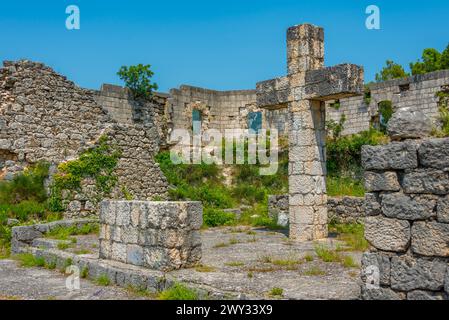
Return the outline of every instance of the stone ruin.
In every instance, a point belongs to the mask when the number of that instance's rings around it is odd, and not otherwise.
[[[172,129],[179,125],[191,128],[192,111],[197,109],[208,118],[202,120],[202,128],[230,129],[236,124],[247,123],[244,118],[251,112],[263,112],[262,127],[272,120],[288,122],[282,129],[289,137],[289,190],[288,205],[291,239],[305,241],[327,237],[328,203],[325,186],[325,110],[329,103],[338,100],[344,110],[353,110],[363,98],[363,69],[349,63],[324,69],[324,29],[306,24],[289,28],[287,33],[288,76],[258,83],[255,91],[221,92],[189,87],[173,90],[170,95],[156,94],[153,101],[134,101],[126,90],[106,85],[98,92],[79,88],[49,68],[29,61],[6,62],[0,72],[0,166],[3,178],[8,179],[28,165],[45,159],[55,165],[76,158],[84,150],[96,144],[102,135],[122,149],[123,155],[116,170],[119,185],[101,207],[100,257],[105,259],[156,269],[167,270],[190,266],[198,262],[201,257],[201,245],[198,232],[201,225],[201,204],[195,203],[150,202],[155,197],[167,198],[167,181],[152,158],[159,148],[166,147]],[[449,75],[446,71],[371,86],[371,105],[388,98],[403,106],[390,122],[390,134],[396,141],[386,146],[364,148],[363,157],[367,194],[364,207],[366,217],[366,237],[373,248],[363,257],[362,276],[362,298],[367,299],[446,299],[448,292],[448,226],[449,162],[448,139],[415,140],[429,124],[416,108],[436,110],[435,94],[447,86]],[[66,218],[90,215],[98,210],[100,204],[92,202],[88,191],[68,195]],[[51,226],[14,227],[13,232],[13,251],[20,251],[55,224]],[[122,187],[126,187],[138,201],[124,201]],[[88,190],[92,181],[84,181]],[[419,98],[425,90],[425,98]],[[363,126],[350,129],[361,130]],[[370,123],[365,117],[363,123]]]
[[[362,299],[384,299],[432,300],[447,299],[449,290],[449,138],[433,139],[429,138],[421,139],[416,135],[411,135],[410,128],[423,129],[421,125],[426,117],[422,114],[416,114],[415,119],[406,126],[397,119],[410,117],[410,110],[394,116],[389,126],[390,135],[396,140],[385,146],[363,146],[362,159],[365,172],[366,202],[365,236],[373,248],[362,257]]]

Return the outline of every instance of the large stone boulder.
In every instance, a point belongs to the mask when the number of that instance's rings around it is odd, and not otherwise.
[[[399,252],[404,252],[407,250],[410,240],[411,235],[409,222],[405,220],[392,219],[381,216],[375,216],[373,217],[367,217],[365,221],[365,237],[371,245],[380,250]]]
[[[430,136],[432,129],[432,123],[430,119],[421,111],[416,111],[408,108],[404,108],[396,111],[388,122],[387,131],[392,140],[398,140],[420,138],[426,137]]]

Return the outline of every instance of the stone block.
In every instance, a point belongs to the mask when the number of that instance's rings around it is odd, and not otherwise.
[[[365,237],[369,242],[372,245],[378,249],[387,251],[404,252],[407,250],[410,240],[411,235],[410,228],[410,224],[408,221],[395,219],[386,218],[381,216],[375,216],[365,218]]]
[[[406,171],[403,180],[402,185],[405,193],[426,193],[444,195],[449,193],[449,173],[444,171],[433,169],[415,169],[417,170]]]
[[[382,195],[382,211],[385,216],[392,218],[411,220],[423,220],[435,216],[435,208],[437,201],[437,197],[429,195],[413,195],[413,196],[401,193],[393,193],[389,194]]]
[[[434,222],[423,222],[419,221],[414,223],[412,227],[412,250],[416,253],[424,256],[428,256],[449,257],[449,224]]]
[[[34,226],[18,226],[12,228],[12,238],[17,239],[15,240],[27,242],[34,240],[36,238],[42,237],[43,234],[32,227]]]
[[[407,293],[407,300],[419,300],[423,301],[428,300],[445,300],[443,294],[441,293],[437,293],[430,291],[416,290]]]
[[[413,169],[418,167],[418,159],[417,152],[418,144],[412,141],[408,141],[404,142],[394,142],[386,145],[376,146],[372,146],[366,145],[362,147],[362,165],[365,170],[394,170]]]
[[[378,197],[378,195],[374,193],[366,193],[365,196],[364,207],[363,205],[364,211],[366,216],[373,216],[381,214],[381,206]]]
[[[390,286],[390,276],[391,272],[390,271],[391,267],[390,262],[390,258],[388,255],[381,253],[364,253],[362,257],[361,275],[362,281],[366,283],[367,277],[372,270],[370,270],[370,267],[375,267],[379,272],[379,282],[377,285]]]
[[[125,263],[127,262],[127,245],[122,243],[114,242],[113,241],[111,248],[111,259]]]
[[[392,289],[404,291],[419,290],[426,290],[437,291],[443,289],[445,275],[447,267],[447,263],[437,259],[415,258],[408,255],[393,257],[391,261],[391,285]]]
[[[398,179],[397,173],[392,171],[382,172],[381,173],[377,172],[366,171],[364,175],[365,183],[365,188],[367,192],[382,191],[400,191],[400,185]]]
[[[422,138],[430,136],[432,129],[432,123],[430,119],[421,111],[415,110],[408,108],[403,108],[396,111],[388,122],[387,131],[390,137],[394,140],[398,140],[418,138]]]
[[[425,167],[428,167],[438,169],[449,169],[449,138],[443,138],[441,139],[433,139],[424,141],[421,145],[418,150],[420,164]]]
[[[143,247],[142,247],[138,245],[127,245],[127,257],[126,259],[127,263],[138,266],[142,266],[144,262],[144,252]]]
[[[440,222],[445,223],[449,223],[449,195],[439,199],[437,206],[437,220]]]
[[[378,300],[383,301],[392,300],[396,301],[397,300],[403,300],[405,299],[405,295],[404,293],[396,292],[389,288],[380,287],[375,289],[373,288],[368,289],[365,285],[362,285],[361,295],[363,300]]]

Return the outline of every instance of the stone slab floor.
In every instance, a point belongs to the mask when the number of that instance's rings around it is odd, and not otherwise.
[[[317,257],[314,248],[318,243],[335,248],[340,241],[330,238],[316,242],[293,243],[282,233],[247,227],[228,227],[202,230],[203,246],[203,256],[200,267],[171,271],[169,276],[193,286],[206,287],[210,290],[219,292],[236,293],[245,298],[271,299],[269,292],[274,288],[282,288],[284,299],[358,299],[360,291],[359,268],[348,268],[337,262],[326,263]],[[65,287],[65,277],[57,272],[36,268],[28,269],[20,268],[11,260],[0,261],[0,296],[16,296],[20,298],[43,299],[53,298],[58,299],[132,299],[139,298],[126,290],[115,287],[100,287],[89,281],[83,280],[81,293],[69,293]],[[97,236],[79,236],[75,247],[67,248],[67,252],[78,252],[91,257],[98,257]],[[361,252],[343,253],[353,256],[355,263],[360,264]],[[312,261],[304,259],[305,255],[314,256]]]

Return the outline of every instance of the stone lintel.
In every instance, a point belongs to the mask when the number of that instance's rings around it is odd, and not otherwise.
[[[261,108],[272,109],[286,108],[289,101],[290,91],[290,82],[287,76],[260,82],[256,84],[256,88],[257,106]]]
[[[301,97],[295,97],[295,99],[313,99],[323,101],[343,98],[358,95],[362,95],[364,88],[363,83],[364,75],[364,71],[362,67],[352,64],[343,64],[317,70],[311,70],[306,72],[306,84],[304,92],[305,96]]]

